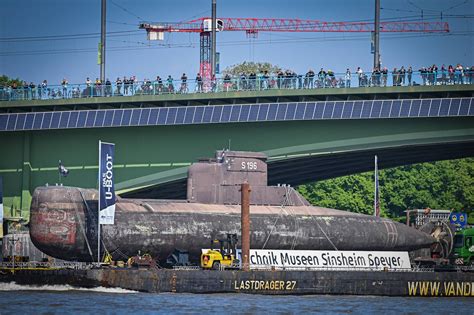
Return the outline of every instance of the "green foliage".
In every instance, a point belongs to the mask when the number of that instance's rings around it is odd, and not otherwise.
[[[474,158],[416,164],[388,169],[379,171],[379,182],[381,194],[380,204],[382,215],[398,218],[402,217],[407,209],[420,209],[428,207],[435,209],[453,209],[459,211],[469,211],[474,208]],[[301,185],[298,189],[312,204],[327,207],[368,214],[373,214],[374,193],[373,172],[364,173],[337,178],[306,185]]]
[[[15,82],[18,86],[22,85],[22,81],[18,78],[14,79],[7,77],[9,76],[3,75],[1,76],[0,77],[0,86],[10,86],[14,84]]]
[[[262,72],[275,73],[281,70],[280,66],[273,65],[267,62],[248,62],[244,61],[243,63],[230,66],[226,68],[223,72],[224,74],[228,74],[236,76],[243,73],[247,75],[253,72],[253,73],[258,74],[256,73]]]

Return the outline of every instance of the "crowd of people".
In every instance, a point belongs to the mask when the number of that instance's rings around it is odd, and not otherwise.
[[[414,71],[411,66],[407,67],[394,68],[391,72],[386,67],[373,69],[370,73],[363,71],[361,67],[356,68],[354,75],[348,67],[345,73],[336,74],[331,70],[320,69],[317,73],[310,69],[304,74],[298,74],[290,70],[280,70],[274,73],[266,71],[243,73],[236,75],[225,74],[222,78],[213,77],[207,80],[198,73],[193,81],[188,80],[187,74],[183,73],[179,80],[175,80],[170,74],[165,80],[158,75],[154,81],[147,78],[139,82],[134,75],[129,77],[118,78],[113,82],[108,79],[103,82],[98,78],[93,82],[88,76],[83,84],[70,84],[65,77],[59,85],[49,86],[46,79],[37,85],[24,81],[20,84],[14,82],[7,86],[0,86],[0,100],[23,99],[42,99],[121,96],[162,94],[169,93],[210,92],[244,90],[289,89],[337,88],[364,87],[385,87],[389,85],[396,86],[431,85],[466,84],[474,84],[474,66],[464,68],[461,64],[438,67],[436,64]],[[192,90],[188,85],[192,81]]]

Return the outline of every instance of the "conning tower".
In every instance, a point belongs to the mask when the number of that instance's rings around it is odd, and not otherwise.
[[[249,183],[251,188],[250,203],[254,205],[280,205],[297,206],[310,205],[296,190],[289,186],[268,186],[267,177],[267,157],[265,154],[256,152],[234,151],[221,150],[216,152],[215,158],[207,159],[202,159],[190,166],[188,171],[187,192],[187,198],[189,202],[209,204],[240,204],[240,185],[245,182]]]

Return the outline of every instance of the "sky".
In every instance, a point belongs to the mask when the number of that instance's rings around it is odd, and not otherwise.
[[[2,0],[0,15],[0,74],[38,83],[46,79],[50,85],[59,84],[64,77],[71,83],[83,83],[88,76],[93,80],[100,75],[97,63],[97,49],[100,38],[100,0]],[[166,33],[163,41],[147,41],[145,31],[137,28],[140,21],[165,22],[180,22],[211,15],[211,0],[107,0],[107,31],[106,76],[112,80],[119,77],[135,75],[139,79],[173,76],[178,79],[184,71],[193,79],[199,69],[199,34]],[[423,66],[460,63],[466,66],[474,65],[474,0],[381,0],[381,21],[447,21],[450,26],[450,34],[405,33],[381,34],[380,46],[382,65],[389,68],[412,65],[416,70]],[[217,50],[220,54],[220,69],[246,61],[267,62],[301,73],[323,67],[338,72],[344,72],[348,67],[354,72],[359,65],[367,72],[372,68],[373,57],[370,53],[370,33],[276,33],[260,32],[257,38],[247,38],[245,32],[222,32],[217,35]],[[373,21],[375,0],[217,0],[217,17],[295,18],[328,21]]]

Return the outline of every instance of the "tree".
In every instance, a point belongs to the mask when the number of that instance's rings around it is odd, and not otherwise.
[[[379,171],[379,182],[381,194],[380,204],[382,215],[395,218],[404,216],[404,211],[408,209],[422,209],[428,207],[435,209],[453,209],[457,211],[471,211],[474,207],[474,158],[409,165]],[[374,194],[373,171],[360,174],[352,175],[299,186],[298,189],[312,204],[355,212],[369,214],[373,213]]]
[[[281,70],[280,66],[273,65],[267,62],[248,62],[244,61],[243,63],[238,64],[227,67],[223,72],[224,74],[228,74],[233,76],[237,76],[243,73],[247,75],[251,73],[256,73],[268,71],[266,72],[271,73],[275,73]]]
[[[5,75],[1,75],[3,76],[0,76],[0,86],[10,86],[14,84],[15,82],[18,86],[22,85],[22,81],[18,78],[14,79],[12,79]]]

